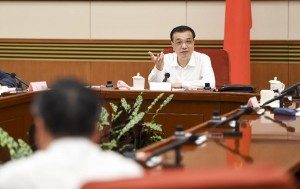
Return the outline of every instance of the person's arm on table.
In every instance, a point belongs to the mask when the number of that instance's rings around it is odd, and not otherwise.
[[[8,74],[1,70],[0,71],[0,85],[1,85],[9,87],[16,87],[17,85],[16,81]]]
[[[182,86],[183,88],[200,87],[204,87],[205,85],[205,83],[210,83],[210,87],[213,88],[215,88],[215,78],[213,70],[211,64],[210,58],[208,56],[204,56],[207,57],[203,60],[201,61],[203,62],[201,68],[201,76],[200,80],[196,80],[186,81],[182,82]]]

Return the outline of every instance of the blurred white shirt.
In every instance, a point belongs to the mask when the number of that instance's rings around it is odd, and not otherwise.
[[[85,183],[92,180],[101,180],[106,181],[124,178],[128,178],[139,177],[143,175],[143,168],[138,164],[132,160],[126,158],[116,152],[106,151],[102,151],[98,146],[87,139],[83,138],[64,138],[53,141],[47,150],[35,152],[32,156],[18,160],[14,160],[6,163],[2,166],[0,166],[0,189],[18,189],[22,188],[35,189],[79,189]]]

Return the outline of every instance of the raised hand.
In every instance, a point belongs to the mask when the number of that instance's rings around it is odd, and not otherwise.
[[[161,71],[163,70],[164,62],[164,54],[163,52],[159,53],[155,56],[152,52],[149,51],[148,53],[150,56],[152,60],[155,64],[156,68]]]

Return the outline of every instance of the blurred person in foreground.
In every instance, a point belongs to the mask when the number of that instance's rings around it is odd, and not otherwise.
[[[87,182],[93,180],[109,181],[119,179],[138,177],[143,176],[143,168],[138,164],[132,160],[126,158],[115,152],[101,150],[98,145],[94,143],[98,140],[97,122],[99,117],[99,111],[101,107],[100,102],[93,91],[85,87],[78,81],[69,79],[65,79],[59,81],[52,86],[50,90],[42,92],[36,96],[32,105],[32,113],[34,117],[35,127],[35,141],[39,150],[29,157],[8,162],[0,167],[0,188],[18,189],[22,188],[39,189],[43,189],[47,188],[52,189],[58,188],[65,189],[77,189]]]
[[[188,89],[197,88],[201,88],[205,87],[205,83],[210,83],[210,87],[213,88],[215,87],[215,78],[210,59],[208,55],[194,51],[195,40],[195,33],[193,29],[187,26],[178,26],[173,29],[170,34],[171,43],[173,48],[174,53],[163,54],[165,53],[161,52],[160,54],[154,55],[151,51],[149,54],[151,58],[155,65],[148,77],[148,82],[161,82],[164,80],[166,72],[170,74],[167,82],[171,83],[172,88],[183,88]]]

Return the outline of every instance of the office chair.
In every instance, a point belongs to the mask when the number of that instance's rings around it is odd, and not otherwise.
[[[287,173],[270,166],[250,166],[239,170],[231,168],[217,168],[188,170],[180,169],[163,170],[159,171],[152,171],[148,173],[142,178],[128,179],[104,182],[105,181],[92,181],[85,184],[81,189],[159,189],[220,189],[218,188],[227,189],[295,189],[296,185],[295,180]]]
[[[228,55],[227,51],[226,51],[222,49],[209,49],[195,48],[194,50],[201,53],[205,54],[209,56],[211,60],[212,67],[214,71],[216,82],[216,87],[219,88],[224,86],[224,84],[231,84],[230,77],[230,64]],[[172,48],[166,48],[168,49],[164,49],[163,52],[165,54],[174,52]]]

